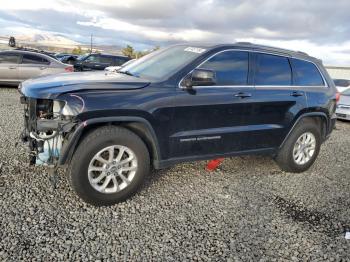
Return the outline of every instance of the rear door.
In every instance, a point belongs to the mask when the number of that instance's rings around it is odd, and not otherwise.
[[[100,70],[104,70],[107,67],[112,65],[113,63],[113,57],[111,56],[101,55],[100,58],[100,63],[98,68],[96,69]]]
[[[171,134],[170,141],[171,155],[173,158],[182,157],[188,157],[221,154],[242,150],[244,143],[241,136],[245,129],[242,125],[242,120],[247,104],[253,99],[254,87],[249,84],[249,53],[245,51],[226,50],[218,53],[198,67],[215,71],[217,81],[215,85],[211,86],[196,86],[191,90],[178,90],[174,103],[174,115],[171,127]]]
[[[22,57],[21,62],[19,65],[19,77],[21,81],[43,75],[47,75],[49,70],[50,62],[50,61],[46,59],[46,58],[39,55],[33,54],[23,54]]]
[[[290,61],[288,57],[279,55],[262,53],[254,53],[254,79],[255,89],[254,100],[247,106],[247,110],[243,120],[243,125],[249,126],[249,131],[243,135],[246,140],[245,147],[246,150],[255,149],[261,149],[274,148],[280,145],[290,129],[292,123],[296,116],[306,108],[306,96],[303,87],[295,85]]]
[[[0,81],[3,82],[19,82],[18,71],[18,67],[20,55],[16,53],[10,52],[5,52],[0,54]]]

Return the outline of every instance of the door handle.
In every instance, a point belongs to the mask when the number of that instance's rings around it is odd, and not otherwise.
[[[253,96],[249,93],[241,92],[238,93],[233,95],[236,97],[245,98]]]
[[[10,66],[9,69],[16,69],[18,67],[14,66]]]
[[[41,69],[39,70],[43,70],[47,68],[43,66],[39,68]]]
[[[291,94],[291,96],[296,97],[302,96],[305,94],[303,92],[295,91],[294,90]]]

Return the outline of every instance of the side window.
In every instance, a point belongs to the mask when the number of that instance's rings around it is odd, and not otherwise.
[[[8,53],[4,53],[6,54],[0,54],[0,64],[18,64],[19,56],[19,55]]]
[[[324,82],[321,75],[319,71],[313,63],[297,59],[291,59],[295,80],[295,85],[306,86],[324,86]]]
[[[88,62],[99,62],[100,61],[99,56],[95,55],[91,55],[87,57],[85,61]]]
[[[126,58],[120,57],[115,57],[115,64],[116,66],[120,66],[124,64],[127,60]]]
[[[248,67],[249,61],[248,56],[248,52],[238,51],[225,51],[216,55],[210,59],[200,66],[200,68],[212,70],[216,72],[217,85],[246,85],[248,77]]]
[[[275,55],[263,54],[257,54],[257,67],[255,75],[255,85],[270,85],[287,86],[292,84],[292,73],[288,58],[280,56]]]
[[[103,63],[112,64],[113,60],[112,57],[106,56],[101,56],[100,58],[100,62]]]
[[[24,54],[22,60],[22,64],[49,64],[49,61],[46,59],[40,56],[33,55],[29,54]]]

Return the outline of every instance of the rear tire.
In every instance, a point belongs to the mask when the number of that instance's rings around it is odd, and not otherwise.
[[[70,166],[70,174],[71,184],[78,196],[88,203],[97,206],[101,206],[112,205],[125,200],[137,192],[138,189],[142,184],[150,169],[150,160],[149,153],[145,144],[137,135],[125,128],[113,126],[106,126],[97,129],[88,134],[81,142],[73,156]]]
[[[319,153],[321,142],[321,134],[319,125],[315,124],[317,123],[311,119],[302,119],[297,125],[287,139],[282,147],[279,151],[275,159],[275,160],[281,169],[287,172],[300,173],[305,171],[309,169],[316,159]]]

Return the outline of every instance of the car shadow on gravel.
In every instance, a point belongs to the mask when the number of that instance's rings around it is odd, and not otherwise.
[[[339,221],[336,216],[314,210],[310,210],[303,206],[293,202],[285,199],[279,196],[275,196],[272,201],[279,210],[283,214],[294,221],[301,224],[306,227],[310,230],[316,233],[322,233],[331,238],[335,238],[341,235],[350,230],[350,221]]]

